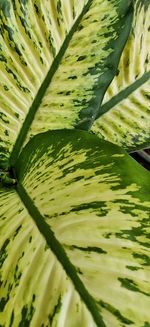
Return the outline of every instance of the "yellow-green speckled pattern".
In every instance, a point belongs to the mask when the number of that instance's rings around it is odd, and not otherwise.
[[[20,133],[24,135],[14,155],[16,159],[25,139],[26,143],[31,136],[45,130],[64,128],[73,128],[76,123],[92,120],[106,88],[114,76],[116,69],[116,62],[119,58],[120,52],[128,35],[132,15],[128,11],[131,1],[115,0],[48,0],[36,0],[32,1],[22,0],[0,0],[0,69],[1,73],[0,80],[0,95],[1,125],[0,129],[2,160],[7,161],[19,135],[20,141]],[[34,118],[26,141],[25,137]],[[101,75],[104,76],[100,82]],[[98,93],[97,84],[100,91]]]
[[[0,29],[1,33],[0,38],[0,94],[1,128],[0,133],[2,145],[6,150],[6,156],[10,152],[31,105],[39,89],[63,42],[67,34],[70,30],[76,19],[80,14],[84,6],[87,1],[69,0],[62,1],[60,0],[47,1],[43,0],[29,1],[16,0],[12,1],[8,0],[0,0]]]
[[[107,47],[110,41],[118,37],[117,32],[113,26],[118,20],[117,13],[118,1],[109,1],[97,0],[92,2],[90,9],[85,15],[73,37],[58,69],[54,77],[50,86],[47,91],[31,127],[27,139],[33,135],[52,129],[68,128],[72,127],[79,122],[83,122],[88,119],[93,119],[95,114],[93,109],[97,107],[98,101],[96,98],[95,89],[95,85],[97,85],[97,89],[101,90],[104,86],[104,77],[99,83],[99,78],[110,69],[110,62],[105,63],[105,58],[109,57],[114,51],[113,47]],[[122,31],[124,29],[125,21],[124,21],[121,27]],[[83,110],[83,116],[80,114]]]
[[[108,111],[98,118],[91,129],[100,137],[122,146],[126,149],[130,151],[150,145],[150,26],[149,28],[150,20],[150,0],[136,0],[134,3],[134,17],[132,29],[129,39],[122,54],[119,66],[119,71],[118,76],[116,76],[108,89],[105,95],[103,103],[102,110],[106,108]],[[131,89],[136,81],[137,84],[135,89]],[[125,94],[128,87],[129,94]],[[120,95],[119,99],[116,98],[119,93]]]
[[[96,137],[85,132],[69,131],[56,131],[37,136],[32,140],[22,154],[16,168],[18,178],[49,226],[54,231],[57,238],[65,250],[70,260],[76,268],[79,276],[99,307],[105,323],[109,327],[124,327],[130,325],[135,327],[148,326],[150,319],[150,269],[149,265],[150,259],[150,241],[149,237],[150,229],[149,221],[150,213],[149,188],[150,182],[150,175],[124,152],[114,145],[101,141]]]
[[[58,327],[75,327],[79,326],[88,327],[96,327],[96,326],[90,313],[76,291],[73,284],[67,275],[55,256],[47,245],[45,240],[38,230],[34,222],[24,206],[15,190],[0,190],[0,208],[1,212],[0,225],[0,326],[7,327],[47,327],[51,326]]]

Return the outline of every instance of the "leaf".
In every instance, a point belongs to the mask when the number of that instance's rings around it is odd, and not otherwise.
[[[1,244],[0,256],[0,326],[31,326],[35,327],[40,326],[53,326],[70,327],[74,326],[73,316],[75,318],[75,322],[79,327],[80,323],[83,327],[92,326],[96,326],[90,314],[63,268],[47,244],[45,239],[40,233],[31,217],[21,201],[15,190],[4,190],[0,192],[1,213],[0,228],[0,246]]]
[[[136,0],[134,3],[134,18],[131,33],[121,57],[118,74],[114,79],[107,91],[105,95],[103,103],[100,109],[99,117],[93,125],[92,129],[96,134],[105,139],[124,147],[127,151],[134,151],[138,149],[150,146],[150,123],[149,119],[150,111],[150,31],[149,27],[150,17],[150,4],[149,0]]]
[[[117,64],[123,48],[129,33],[132,18],[131,1],[115,0],[56,0],[52,1],[0,0],[0,60],[1,80],[0,89],[1,123],[1,167],[9,167],[9,157],[12,166],[13,166],[24,143],[35,134],[52,129],[71,128],[77,125],[81,128],[88,128],[96,115],[99,105],[102,100],[105,90],[116,73]]]
[[[64,268],[95,321],[97,326],[113,326],[118,327],[132,325],[137,327],[146,326],[149,322],[150,292],[149,281],[150,277],[149,264],[149,230],[149,214],[150,210],[149,193],[150,175],[145,169],[141,167],[120,148],[105,141],[101,141],[95,136],[86,132],[76,131],[54,131],[35,136],[24,149],[15,167],[15,173],[19,182],[16,189],[23,202],[45,240],[49,242],[48,246],[53,247],[53,252]],[[82,322],[78,322],[75,313],[73,319],[73,326],[84,326]],[[32,267],[42,267],[38,255]],[[15,253],[14,249],[8,260],[12,261]],[[19,220],[17,215],[14,219],[17,225]],[[99,313],[102,317],[104,325],[100,321]],[[31,304],[32,294],[27,302]],[[51,286],[55,282],[52,276]],[[13,210],[9,209],[10,214],[13,215]],[[72,264],[75,270],[72,275],[72,269]],[[40,294],[44,292],[40,286]],[[89,298],[92,304],[88,302]],[[93,311],[93,302],[95,306]],[[39,246],[35,244],[35,248]]]

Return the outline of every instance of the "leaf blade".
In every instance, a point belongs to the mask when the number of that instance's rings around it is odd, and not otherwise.
[[[149,259],[149,216],[150,206],[148,194],[150,177],[148,172],[137,164],[123,151],[109,143],[100,141],[95,137],[85,132],[70,131],[54,131],[34,137],[24,151],[24,154],[17,163],[17,172],[19,180],[23,185],[47,223],[48,223],[65,250],[70,260],[76,268],[81,279],[99,307],[106,325],[122,326],[122,324],[135,324],[139,327],[149,319],[149,289],[148,285],[149,273],[148,265]],[[24,159],[29,156],[29,160],[26,164]],[[140,312],[136,303],[140,303]],[[125,170],[129,171],[128,176]]]
[[[55,324],[59,326],[74,326],[81,323],[86,327],[89,323],[92,327],[96,326],[90,313],[81,299],[65,271],[51,250],[43,237],[40,233],[31,217],[24,206],[15,190],[0,190],[0,197],[1,209],[0,232],[1,237],[0,240],[1,257],[0,262],[0,282],[1,286],[0,293],[0,321],[1,325],[21,326],[23,324],[35,326],[43,326]]]
[[[128,11],[130,7],[130,1],[125,4],[123,1],[113,0],[111,3],[107,0],[104,3],[102,0],[74,1],[67,7],[68,2],[60,1],[56,1],[48,3],[44,1],[35,4],[28,2],[16,1],[12,2],[8,0],[1,5],[1,12],[0,21],[2,34],[1,37],[1,60],[0,62],[2,74],[1,95],[1,103],[3,112],[2,117],[2,128],[1,135],[3,140],[2,145],[4,149],[2,154],[7,165],[9,153],[15,151],[10,157],[13,165],[17,154],[18,155],[34,116],[37,110],[37,116],[32,126],[26,141],[34,134],[41,132],[43,128],[48,129],[65,128],[73,128],[76,123],[81,121],[89,123],[96,113],[98,102],[97,97],[102,99],[106,87],[114,75],[116,66],[109,67],[112,55],[118,57],[128,35],[132,14]],[[105,69],[105,82],[102,82],[100,95],[96,90],[97,81]],[[63,45],[69,34],[73,36],[71,46],[67,40],[63,50]],[[118,50],[114,49],[115,44],[119,44],[119,40],[122,40]],[[60,70],[57,67],[61,60],[63,58],[63,64],[59,66]],[[97,46],[93,44],[96,35]],[[103,35],[103,42],[98,41],[98,37],[102,38]],[[89,84],[88,92],[84,92],[87,90],[86,83]],[[120,30],[125,34],[122,39]],[[88,39],[84,38],[87,32]],[[62,91],[62,82],[65,88]],[[65,50],[67,55],[63,57]],[[72,85],[72,89],[66,94]],[[61,106],[65,101],[65,107]],[[4,156],[4,150],[8,151]],[[17,145],[14,145],[17,138]],[[59,59],[59,50],[61,54]],[[68,66],[64,65],[68,62]],[[80,71],[80,75],[76,76]],[[82,24],[84,27],[82,31]]]
[[[93,125],[92,130],[101,137],[106,139],[114,143],[124,147],[128,151],[132,151],[149,146],[150,142],[149,108],[150,64],[149,54],[150,38],[150,34],[148,26],[149,24],[149,3],[147,0],[143,1],[136,0],[134,4],[134,17],[131,34],[122,55],[119,66],[119,72],[106,92],[103,104],[100,109],[100,116]]]

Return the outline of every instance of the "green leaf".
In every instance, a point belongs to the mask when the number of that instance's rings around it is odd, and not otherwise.
[[[121,57],[118,74],[114,79],[107,91],[105,95],[103,103],[100,109],[99,117],[93,125],[92,130],[100,137],[124,147],[127,151],[134,151],[138,149],[150,146],[150,123],[149,119],[150,113],[150,30],[149,26],[150,18],[150,0],[136,0],[134,3],[134,18],[131,33]]]
[[[3,0],[0,4],[0,60],[1,80],[0,87],[1,129],[0,133],[1,143],[1,168],[9,166],[8,160],[11,154],[11,166],[14,164],[24,143],[35,134],[52,129],[80,127],[85,128],[89,127],[97,114],[99,104],[102,100],[105,91],[116,72],[118,62],[123,48],[129,33],[132,17],[131,1],[117,0],[64,0],[47,1]]]
[[[101,140],[95,136],[86,132],[72,131],[54,131],[35,136],[24,149],[15,167],[15,172],[18,182],[16,190],[34,222],[37,227],[31,227],[32,233],[35,229],[37,243],[33,245],[25,244],[25,246],[31,246],[31,254],[25,247],[29,274],[34,275],[30,278],[29,289],[35,286],[35,271],[37,271],[36,276],[40,275],[40,268],[45,275],[45,268],[43,264],[44,256],[37,254],[32,260],[32,245],[36,254],[39,245],[39,240],[42,236],[43,242],[47,243],[46,250],[50,248],[67,274],[78,294],[82,299],[93,318],[93,322],[85,321],[85,326],[94,326],[94,320],[97,326],[118,327],[133,325],[137,327],[146,326],[149,322],[150,292],[149,281],[150,277],[149,264],[150,260],[149,251],[150,244],[149,239],[149,216],[150,208],[149,195],[150,175],[144,168],[139,166],[133,159],[117,146]],[[8,235],[13,235],[14,226],[18,227],[20,216],[16,214],[15,201],[7,198],[4,204],[4,217],[7,213],[7,226],[3,219],[4,233],[2,229],[3,238],[8,240]],[[18,261],[22,254],[16,255],[16,251],[21,251],[22,237],[20,237],[21,241],[16,242],[8,257],[6,268],[2,268],[2,273],[9,282],[8,274],[10,270],[14,277],[14,271],[10,267],[15,257]],[[42,313],[45,290],[51,294],[51,285],[57,285],[57,281],[52,274],[49,278],[49,287],[45,287],[44,279],[38,287],[40,299],[38,309]],[[60,325],[69,327],[76,326],[84,326],[83,320],[74,311],[71,322]],[[17,287],[27,292],[28,279],[24,277]],[[24,300],[25,305],[29,308],[32,301],[33,291],[28,293],[28,300]],[[8,301],[9,313],[13,309],[11,293]],[[51,259],[48,263],[46,259],[47,271],[51,270]],[[28,240],[29,236],[28,227],[23,236]],[[33,316],[29,324],[36,327]],[[67,304],[71,305],[73,299],[69,298]],[[22,214],[27,223],[26,214]],[[58,312],[56,319],[61,319]],[[18,308],[16,299],[17,311],[22,310]],[[16,295],[20,291],[14,291]],[[65,311],[66,317],[69,312]],[[11,249],[14,241],[12,239]],[[62,307],[64,303],[62,298]],[[56,326],[60,324],[55,322]]]
[[[40,326],[53,326],[70,327],[83,325],[83,327],[92,326],[96,326],[90,313],[83,302],[70,279],[43,237],[37,228],[32,218],[24,206],[15,190],[0,190],[1,213],[0,228],[0,326],[10,326],[12,327],[31,326],[35,327]]]

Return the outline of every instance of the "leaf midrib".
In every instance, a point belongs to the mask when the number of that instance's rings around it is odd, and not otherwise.
[[[26,137],[26,136],[33,121],[36,113],[47,90],[55,73],[56,72],[65,53],[71,40],[73,35],[77,28],[80,22],[92,3],[92,0],[88,0],[87,4],[85,4],[83,9],[82,11],[78,17],[67,35],[58,53],[54,60],[52,65],[49,70],[36,95],[29,110],[24,122],[22,126],[11,153],[9,161],[9,165],[10,167],[14,167]]]
[[[106,327],[106,326],[99,312],[96,304],[94,299],[89,293],[83,283],[80,279],[76,271],[75,267],[71,262],[62,246],[55,236],[49,225],[45,222],[44,218],[41,214],[24,188],[21,183],[17,183],[16,190],[20,198],[30,215],[33,219],[39,231],[43,236],[48,246],[56,257],[61,265],[67,274],[67,275],[71,280],[76,290],[80,296],[87,308],[90,312],[95,322],[98,327]]]
[[[134,92],[141,86],[147,82],[150,78],[150,71],[143,73],[142,77],[141,77],[131,84],[121,91],[116,95],[112,97],[109,101],[105,102],[100,108],[99,110],[99,114],[97,118],[95,119],[98,119],[103,115],[113,108],[122,101]]]

